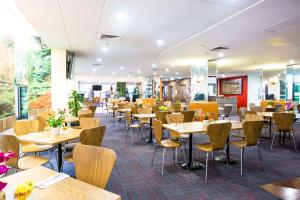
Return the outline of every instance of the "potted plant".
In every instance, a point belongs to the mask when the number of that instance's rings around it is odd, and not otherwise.
[[[173,106],[173,107],[175,111],[176,112],[180,112],[181,107],[181,103],[178,99]]]
[[[274,107],[273,106],[273,103],[272,102],[268,102],[268,103],[267,107],[270,108]]]
[[[50,118],[49,117],[47,121],[50,127],[51,127],[54,134],[60,134],[61,127],[63,127],[64,123],[64,117],[62,115],[58,115],[56,118],[54,115],[51,115]]]
[[[159,111],[165,112],[169,110],[168,109],[166,106],[160,106],[159,109]]]
[[[210,112],[206,112],[204,117],[204,121],[207,122],[209,122]]]
[[[78,116],[78,112],[82,107],[83,102],[84,104],[84,99],[82,95],[80,95],[77,91],[73,90],[72,89],[71,95],[69,97],[68,105],[69,111],[72,115],[77,117]]]

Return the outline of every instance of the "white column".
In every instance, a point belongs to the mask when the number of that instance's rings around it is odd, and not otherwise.
[[[197,64],[191,66],[191,100],[194,100],[196,94],[204,94],[204,100],[207,101],[208,99],[208,62],[206,61],[202,61]]]
[[[249,72],[248,75],[248,104],[251,103],[255,103],[255,105],[260,105],[261,98],[263,89],[263,82],[262,71],[258,71],[254,72]]]
[[[68,81],[66,77],[66,50],[64,49],[52,49],[51,52],[51,91],[52,109],[54,110],[67,108],[68,96],[69,93],[68,88]]]

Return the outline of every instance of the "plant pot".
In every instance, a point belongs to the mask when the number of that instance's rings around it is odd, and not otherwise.
[[[52,133],[55,134],[60,134],[61,132],[61,128],[59,127],[55,127],[57,128],[52,128]]]

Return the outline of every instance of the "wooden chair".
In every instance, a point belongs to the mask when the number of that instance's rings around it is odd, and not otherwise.
[[[38,120],[17,120],[14,124],[14,129],[16,136],[20,136],[25,135],[30,133],[39,132],[39,124]],[[40,145],[30,142],[20,142],[21,146],[21,152],[24,153],[36,153],[49,150],[53,148],[53,146],[51,145]]]
[[[132,122],[131,113],[129,112],[125,112],[125,117],[127,130],[126,141],[127,143],[128,134],[129,130],[131,135],[131,141],[133,145],[133,129],[140,129],[140,136],[142,141],[142,126],[141,128],[140,124],[132,124]]]
[[[243,165],[244,149],[248,147],[256,147],[258,152],[260,162],[262,169],[263,170],[264,170],[262,162],[262,157],[260,149],[258,143],[264,123],[262,120],[258,120],[260,121],[245,121],[243,124],[243,132],[245,136],[245,137],[243,140],[239,141],[233,141],[229,143],[236,147],[241,149],[241,159],[240,164],[241,162],[240,174],[242,177],[243,173]]]
[[[259,106],[253,106],[255,107],[250,107],[250,110],[256,112],[264,112],[265,111],[263,107]]]
[[[284,145],[284,138],[287,133],[291,135],[294,145],[295,150],[297,153],[296,141],[295,143],[294,133],[293,124],[295,120],[296,116],[294,113],[273,113],[273,117],[275,126],[275,130],[273,136],[271,147],[271,149],[272,149],[275,137],[278,133],[279,137],[281,137],[281,133],[283,133],[282,135],[283,143]]]
[[[184,119],[184,115],[182,114],[168,114],[167,113],[166,118],[168,124],[175,123],[183,123]],[[170,129],[170,134],[172,139],[185,139],[189,138],[189,135],[185,134],[179,134],[179,133],[175,131],[171,131]]]
[[[105,189],[107,183],[114,167],[116,159],[116,155],[114,151],[110,149],[100,147],[85,145],[77,145],[74,150],[74,158],[75,170],[76,178],[79,180],[95,186],[100,188]]]
[[[194,120],[195,111],[181,111],[181,115],[182,113],[184,115],[184,119],[183,122],[193,122]]]
[[[207,181],[208,163],[209,152],[210,153],[212,153],[213,161],[214,164],[214,152],[216,151],[220,151],[224,153],[226,156],[226,153],[225,148],[226,148],[228,144],[227,143],[232,124],[230,123],[217,123],[215,124],[209,124],[207,128],[207,133],[209,137],[210,142],[211,143],[195,145],[199,150],[207,152],[206,153],[206,165],[205,182]],[[226,160],[227,162],[227,166],[228,178],[229,176],[228,156]]]
[[[245,121],[264,121],[264,120],[263,116],[255,114],[246,114],[245,119]]]
[[[92,128],[88,129],[85,129],[81,131],[80,136],[80,144],[92,146],[96,146],[98,147],[102,145],[102,143],[104,136],[106,128],[105,126],[99,126],[97,127]],[[73,143],[73,146],[65,146],[65,148],[63,154],[64,160],[63,160],[61,169],[63,169],[64,162],[66,161],[70,163],[73,163],[74,161],[73,154],[74,156],[74,149],[79,143]]]
[[[160,120],[162,123],[163,124],[167,124],[166,115],[171,114],[171,112],[159,111],[157,112],[156,113],[156,119]]]
[[[50,128],[48,123],[47,121],[52,115],[56,115],[57,114],[53,111],[45,111],[40,113],[39,113],[36,118],[38,120],[39,124],[38,130],[39,132],[44,131]]]
[[[80,118],[79,121],[81,130],[82,129],[87,129],[96,127],[100,126],[100,119],[98,118],[82,117],[84,118]]]
[[[80,116],[86,114],[92,114],[92,117],[94,117],[94,112],[93,114],[92,110],[85,108],[82,109],[78,111],[78,116]]]
[[[223,118],[223,120],[227,117],[231,118],[230,117],[230,115],[232,111],[233,105],[231,104],[225,104],[224,107],[224,114],[219,115]]]
[[[0,150],[5,153],[10,152],[14,153],[17,157],[9,159],[6,163],[8,166],[13,168],[17,170],[25,170],[48,163],[51,165],[51,166],[53,170],[53,167],[48,158],[40,156],[31,156],[33,155],[27,156],[19,157],[20,153],[19,150],[20,142],[17,137],[13,135],[9,135],[1,134],[0,137]]]
[[[245,119],[245,114],[246,116],[245,111],[248,110],[244,107],[242,107],[237,110],[237,111],[239,118],[240,122],[243,122]]]
[[[177,161],[177,148],[181,146],[181,143],[173,141],[170,139],[168,139],[162,140],[163,131],[162,127],[163,127],[162,121],[154,119],[156,120],[153,120],[153,129],[156,142],[155,144],[155,148],[152,161],[151,163],[152,167],[154,162],[156,152],[158,147],[162,147],[163,149],[163,153],[162,170],[161,172],[163,176],[164,174],[164,167],[165,155],[166,149],[171,149],[173,150],[174,160],[175,164]],[[183,153],[185,162],[186,163],[185,153],[183,149]]]
[[[138,108],[138,114],[151,114],[152,112],[150,107],[146,107],[142,108]],[[140,124],[143,128],[146,124],[150,124],[150,122],[148,118],[141,118],[140,120]]]
[[[98,107],[94,105],[90,105],[89,107],[88,105],[88,109],[92,111],[92,113],[96,114],[95,113],[97,108]]]

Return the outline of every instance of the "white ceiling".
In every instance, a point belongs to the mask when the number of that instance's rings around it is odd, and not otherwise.
[[[114,72],[118,75],[126,75],[131,72],[137,76],[137,70],[142,70],[140,75],[151,76],[153,72],[151,64],[156,63],[160,69],[156,74],[167,76],[174,76],[175,72],[179,72],[179,76],[187,76],[189,72],[188,65],[192,64],[201,59],[217,59],[219,54],[208,50],[218,46],[226,46],[231,49],[224,51],[225,57],[218,62],[218,72],[242,72],[264,68],[272,68],[272,64],[279,64],[283,67],[291,59],[300,62],[300,0],[187,0],[15,0],[17,5],[38,33],[51,48],[65,48],[74,50],[77,55],[75,73],[82,75],[110,75]],[[103,41],[98,39],[100,33],[117,35],[121,38]],[[121,13],[127,16],[127,20],[123,21],[117,20],[116,15]],[[97,62],[97,58],[102,58],[101,66],[92,66]],[[164,40],[164,45],[159,46],[155,43],[159,39]],[[101,49],[108,43],[108,50],[105,54]],[[165,72],[164,68],[170,68],[169,72]],[[119,69],[124,65],[124,70]]]

